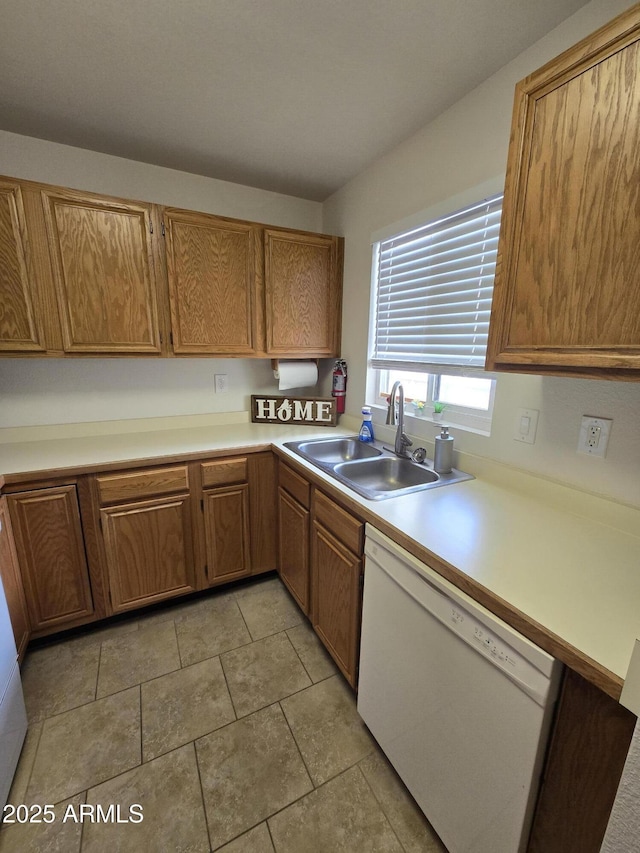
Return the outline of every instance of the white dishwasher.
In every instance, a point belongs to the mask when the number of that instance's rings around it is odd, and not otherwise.
[[[363,616],[358,699],[358,711],[450,853],[519,853],[525,849],[562,665],[373,527],[367,524]]]

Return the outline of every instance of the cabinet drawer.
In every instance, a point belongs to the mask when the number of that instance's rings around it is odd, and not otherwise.
[[[310,485],[305,479],[283,463],[279,464],[279,485],[297,500],[301,505],[307,509],[310,507]]]
[[[238,458],[219,460],[201,464],[202,484],[203,488],[233,483],[246,482],[248,478],[247,471],[247,461],[246,457],[236,457]]]
[[[110,475],[97,476],[97,482],[101,504],[105,504],[173,493],[187,491],[189,487],[187,465],[150,469]]]
[[[357,555],[361,555],[363,548],[364,523],[347,512],[317,489],[314,495],[314,519],[327,528],[347,547]]]

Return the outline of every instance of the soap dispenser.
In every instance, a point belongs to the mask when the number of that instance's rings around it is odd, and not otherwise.
[[[451,472],[453,465],[453,452],[454,438],[448,433],[449,427],[445,425],[442,425],[440,435],[436,436],[435,440],[434,463],[434,471],[439,474],[447,474]]]

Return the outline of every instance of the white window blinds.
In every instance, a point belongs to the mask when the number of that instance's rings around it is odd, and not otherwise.
[[[500,194],[424,226],[378,243],[376,309],[372,366],[381,369],[429,369],[434,373],[484,367],[503,196]]]

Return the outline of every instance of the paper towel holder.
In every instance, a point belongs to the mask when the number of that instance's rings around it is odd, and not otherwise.
[[[271,370],[275,371],[279,370],[280,359],[275,359],[271,359]],[[291,360],[297,361],[301,360],[310,361],[314,362],[319,367],[319,358],[313,358],[311,359],[288,359]]]

